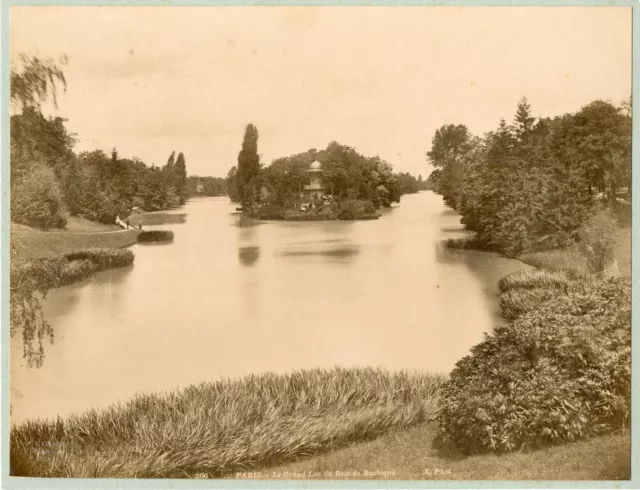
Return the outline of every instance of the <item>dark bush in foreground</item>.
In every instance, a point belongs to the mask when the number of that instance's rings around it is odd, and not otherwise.
[[[132,264],[134,260],[134,253],[130,250],[124,249],[102,248],[93,248],[65,254],[64,256],[68,261],[85,260],[90,260],[96,265],[96,271],[100,271],[115,268],[124,267]]]
[[[29,421],[12,428],[10,436],[10,462],[16,476],[66,477],[189,477],[201,472],[215,477],[237,470],[245,470],[340,446],[353,441],[368,439],[387,431],[434,419],[437,415],[439,394],[444,377],[436,375],[395,373],[371,369],[317,369],[282,375],[272,374],[254,375],[238,380],[226,380],[192,386],[172,393],[140,395],[123,405],[116,405],[101,411],[94,410],[54,421]]]
[[[143,231],[138,234],[138,242],[141,243],[159,242],[172,241],[174,238],[174,234],[172,231],[164,230],[153,230],[151,231]]]
[[[554,298],[508,325],[499,327],[457,364],[445,386],[440,421],[444,437],[467,453],[490,451],[501,452],[575,440],[615,430],[628,424],[630,405],[630,326],[631,288],[629,278],[614,278],[588,287],[584,293],[571,293]]]

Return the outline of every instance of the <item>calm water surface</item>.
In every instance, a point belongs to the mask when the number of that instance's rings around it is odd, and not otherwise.
[[[170,245],[134,245],[134,266],[100,273],[87,281],[49,292],[43,312],[56,331],[55,345],[47,345],[44,366],[38,370],[25,367],[18,338],[13,340],[11,365],[12,423],[39,417],[50,418],[126,400],[137,392],[164,391],[203,381],[269,371],[284,372],[303,368],[343,366],[379,366],[393,370],[406,369],[446,372],[499,322],[496,281],[507,272],[527,268],[524,264],[488,253],[445,249],[443,239],[464,236],[458,215],[443,205],[441,198],[428,191],[403,197],[402,204],[387,211],[380,220],[353,222],[264,222],[246,226],[226,197],[191,201],[174,213],[187,215],[157,228],[174,230],[176,240]]]

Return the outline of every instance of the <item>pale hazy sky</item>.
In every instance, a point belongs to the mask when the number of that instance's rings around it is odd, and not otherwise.
[[[267,164],[277,157],[325,146],[333,140],[352,146],[367,156],[379,155],[398,170],[427,175],[430,170],[424,157],[435,129],[446,123],[463,123],[476,135],[495,128],[501,116],[511,121],[519,98],[527,95],[534,114],[548,116],[577,111],[583,105],[598,98],[619,102],[631,95],[631,7],[189,7],[11,7],[11,52],[67,57],[68,91],[60,96],[56,114],[69,119],[68,128],[79,135],[76,151],[100,148],[108,152],[115,145],[122,157],[138,156],[147,163],[164,164],[172,150],[185,152],[189,174],[224,176],[237,159],[245,125],[252,121],[260,130],[259,151]]]

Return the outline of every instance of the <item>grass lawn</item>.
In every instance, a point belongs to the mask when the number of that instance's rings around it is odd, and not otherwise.
[[[137,243],[138,230],[124,230],[118,226],[98,223],[75,217],[69,217],[66,229],[45,231],[11,222],[11,242],[20,258],[36,258],[54,254],[63,254],[87,248],[121,248]]]
[[[274,478],[286,479],[285,473],[290,474],[288,479],[329,479],[325,474],[338,475],[330,477],[337,479],[459,480],[630,480],[630,433],[601,436],[590,440],[524,452],[511,453],[499,456],[494,454],[465,457],[438,447],[437,440],[438,429],[435,423],[424,423],[409,429],[388,433],[374,440],[355,444],[327,453],[289,463],[260,470],[261,478],[269,479]],[[365,470],[372,472],[395,472],[395,475],[382,476],[364,475]],[[358,476],[347,476],[357,470]]]

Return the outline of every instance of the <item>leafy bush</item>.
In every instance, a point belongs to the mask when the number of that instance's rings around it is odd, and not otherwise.
[[[377,219],[379,216],[373,203],[368,200],[347,199],[341,202],[340,202],[336,217],[341,220],[372,219]]]
[[[131,250],[123,249],[101,248],[91,248],[65,254],[64,256],[68,261],[85,260],[90,260],[96,265],[96,271],[99,271],[127,266],[132,264],[134,260],[134,255]]]
[[[64,215],[64,208],[63,197],[57,180],[53,171],[44,165],[34,164],[28,172],[12,187],[11,198],[11,219],[18,223],[45,228],[57,227],[62,229],[66,224],[66,219]]]
[[[501,452],[573,440],[611,431],[628,424],[630,405],[630,326],[631,286],[628,278],[620,277],[589,286],[584,293],[578,292],[557,296],[508,325],[499,327],[457,364],[445,386],[440,421],[443,436],[467,453],[491,451]]]
[[[172,241],[174,238],[174,234],[172,231],[164,230],[153,230],[149,231],[144,231],[139,233],[137,238],[139,243],[159,242],[168,241]]]
[[[551,287],[541,288],[519,289],[511,289],[499,295],[499,303],[503,317],[509,320],[513,320],[530,311],[537,309],[544,303],[555,296],[559,294],[558,290]]]

